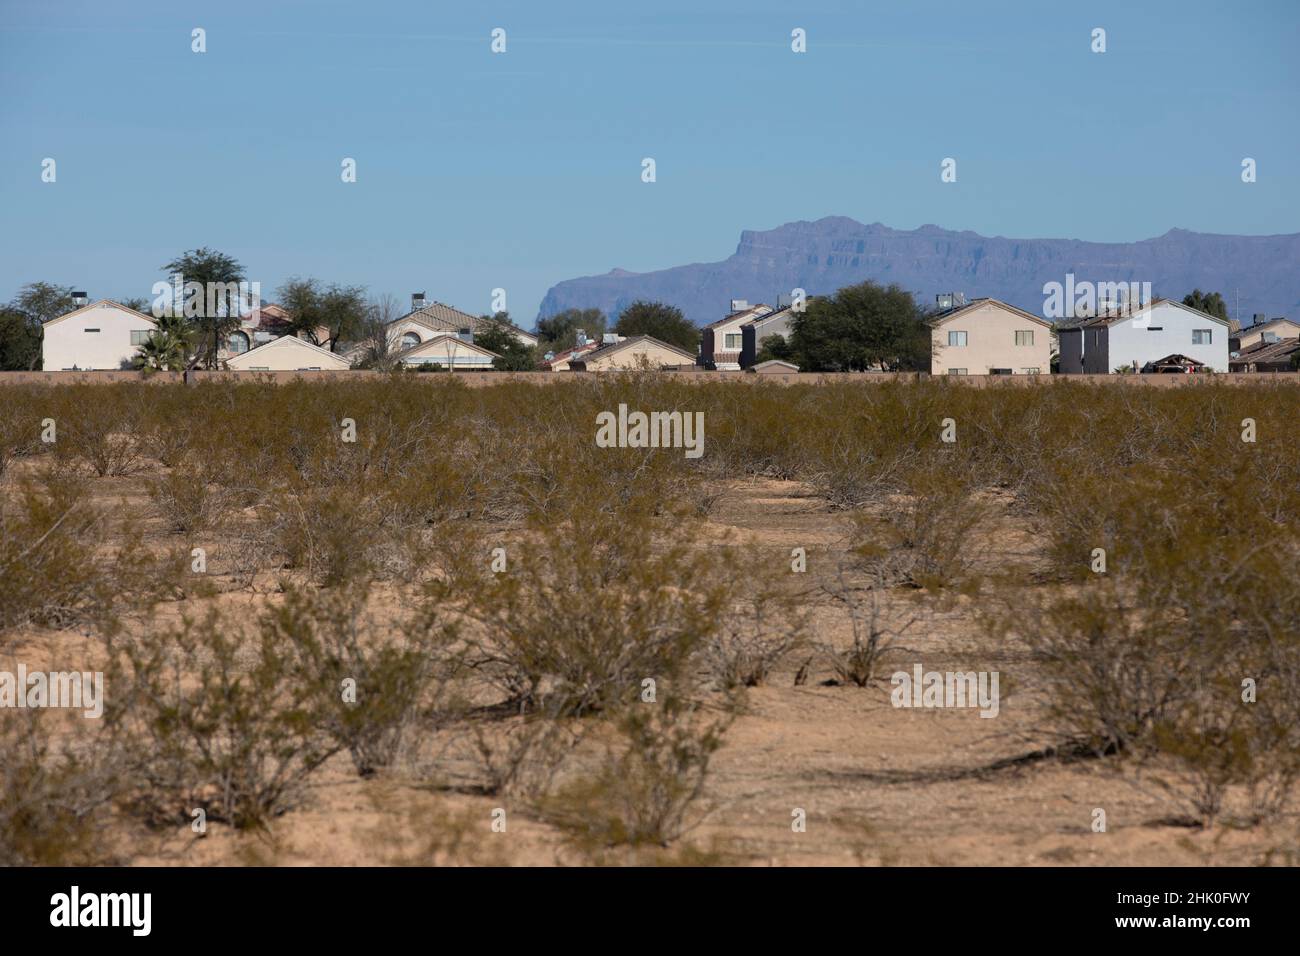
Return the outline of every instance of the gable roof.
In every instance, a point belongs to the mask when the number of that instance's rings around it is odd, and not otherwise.
[[[732,322],[739,321],[743,324],[753,319],[764,316],[772,312],[772,307],[759,303],[728,315],[721,319],[703,326],[702,329],[713,329]]]
[[[1265,343],[1261,342],[1242,351],[1229,359],[1229,364],[1251,364],[1259,362],[1271,362],[1284,359],[1292,353],[1300,350],[1300,337],[1282,339],[1277,342]]]
[[[799,372],[799,367],[793,363],[784,360],[772,359],[757,364],[750,367],[747,371],[752,372],[757,372],[770,369],[774,370],[778,367],[784,370],[795,372]]]
[[[932,328],[936,328],[972,309],[988,305],[995,305],[1024,318],[1051,329],[1052,323],[1040,317],[990,297],[972,299],[969,303],[946,310],[929,317],[927,321]]]
[[[474,316],[448,305],[435,301],[421,309],[410,312],[393,321],[414,320],[436,332],[456,332],[467,327],[476,333],[490,323],[502,325],[519,335],[535,341],[537,336],[509,322],[502,323],[494,319]]]
[[[47,320],[43,325],[47,327],[96,307],[104,305],[115,307],[127,313],[144,319],[156,325],[156,320],[151,316],[121,304],[113,300],[104,298],[77,308],[71,311]]]
[[[248,357],[267,350],[277,349],[282,350],[287,346],[295,348],[303,348],[327,357],[332,360],[348,364],[348,360],[341,355],[315,345],[310,342],[292,335],[284,335],[254,347],[227,360],[227,364],[237,361],[243,363]]]
[[[676,346],[648,335],[641,335],[627,338],[620,342],[602,346],[595,350],[576,357],[578,361],[585,363],[598,358],[603,358],[640,343],[649,342],[679,354],[691,364],[695,364],[695,356]]]
[[[460,348],[464,348],[494,358],[500,357],[498,354],[451,334],[444,333],[435,336],[405,350],[398,352],[396,357],[400,359],[426,353],[434,350],[433,346],[450,341],[455,343]]]
[[[1076,323],[1074,327],[1083,328],[1087,327],[1110,326],[1139,316],[1161,305],[1170,305],[1226,327],[1230,327],[1228,320],[1222,319],[1199,310],[1178,301],[1165,298],[1156,298],[1137,309],[1123,314],[1098,316],[1081,320]]]
[[[1285,317],[1278,317],[1270,320],[1243,328],[1238,331],[1235,336],[1244,336],[1256,332],[1262,332],[1284,323],[1296,328],[1300,328],[1300,323]]]
[[[744,323],[745,326],[752,326],[757,327],[761,325],[780,318],[793,311],[793,306],[786,306],[755,317]]]

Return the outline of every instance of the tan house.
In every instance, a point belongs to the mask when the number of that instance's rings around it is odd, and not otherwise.
[[[286,335],[229,358],[226,362],[227,367],[233,370],[255,371],[347,370],[351,365],[345,358],[297,337]]]
[[[774,359],[752,365],[745,370],[750,373],[761,374],[787,374],[799,372],[799,366],[787,361]]]
[[[595,342],[589,342],[582,345],[556,353],[549,359],[544,360],[540,365],[544,370],[555,371],[568,371],[573,360],[579,356],[600,348],[602,344]]]
[[[747,369],[754,365],[763,346],[764,339],[779,335],[788,342],[792,336],[794,318],[796,313],[792,306],[783,306],[777,310],[752,319],[742,326],[742,350],[740,360],[740,367]]]
[[[1271,320],[1255,324],[1230,335],[1229,349],[1233,352],[1243,352],[1257,345],[1276,343],[1286,339],[1294,339],[1300,336],[1300,324],[1285,318],[1276,318]]]
[[[620,342],[607,345],[578,356],[570,361],[570,369],[574,371],[600,371],[646,369],[680,369],[693,367],[696,363],[696,357],[682,349],[649,336],[642,335],[629,337]]]
[[[750,305],[746,300],[732,300],[730,313],[722,319],[704,326],[701,332],[700,350],[698,364],[708,368],[723,370],[739,370],[741,366],[741,356],[744,345],[743,327],[755,319],[771,313],[774,309],[764,304]]]
[[[436,301],[427,302],[421,292],[412,295],[412,311],[396,320],[389,327],[398,350],[408,349],[427,341],[433,337],[446,334],[463,336],[467,333],[471,336],[490,324],[495,320],[471,315],[453,307]],[[538,336],[506,322],[507,327],[525,346],[533,347],[538,344]]]
[[[1231,357],[1229,361],[1229,371],[1249,373],[1264,372],[1290,372],[1300,370],[1297,365],[1300,361],[1300,337],[1283,339],[1276,341],[1261,341]]]
[[[44,323],[42,346],[43,369],[47,371],[74,370],[116,370],[130,368],[140,346],[156,328],[155,320],[150,316],[108,299],[88,304],[84,293],[76,293],[74,301],[79,307]]]
[[[929,319],[932,332],[932,375],[1049,374],[1052,325],[1045,320],[995,299],[981,298],[936,314]]]
[[[469,335],[460,336],[444,334],[434,336],[415,346],[399,353],[396,359],[405,366],[437,366],[454,371],[477,371],[492,370],[496,354],[475,344]]]

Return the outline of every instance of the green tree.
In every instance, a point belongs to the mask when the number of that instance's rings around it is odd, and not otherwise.
[[[0,306],[0,371],[30,371],[40,369],[42,360],[42,330],[39,324],[31,320],[26,313],[17,308]]]
[[[584,309],[571,308],[558,313],[548,318],[539,319],[537,323],[539,346],[545,351],[559,352],[575,347],[577,330],[583,330],[589,341],[600,341],[606,329],[607,321],[605,314],[599,309],[594,308]]]
[[[22,312],[38,326],[52,319],[71,311],[75,308],[72,286],[61,286],[44,282],[34,282],[23,287],[13,301],[12,306]]]
[[[188,297],[184,304],[186,317],[192,319],[197,333],[198,357],[209,369],[216,367],[221,346],[231,332],[240,326],[238,284],[245,279],[243,268],[234,258],[208,248],[198,248],[184,253],[162,267],[169,277],[180,273],[184,283],[198,282],[203,290],[201,304]]]
[[[492,317],[484,316],[480,328],[474,335],[474,343],[478,346],[494,353],[498,356],[492,362],[494,369],[502,371],[530,371],[535,369],[537,364],[536,350],[522,342],[508,325],[508,313],[502,312]]]
[[[665,303],[639,300],[626,307],[619,316],[615,329],[616,334],[624,336],[648,335],[693,353],[698,352],[700,337],[700,330],[686,319],[680,309]]]
[[[344,344],[356,341],[366,335],[369,310],[364,287],[322,283],[314,278],[290,278],[276,291],[280,304],[290,315],[290,333],[305,336],[314,344],[320,345],[327,338],[331,352],[338,352]]]
[[[869,281],[839,289],[834,295],[810,299],[805,311],[794,318],[791,340],[794,356],[791,360],[807,371],[928,370],[930,365],[931,341],[930,330],[912,295],[896,284],[884,286]]]
[[[1196,288],[1193,292],[1184,297],[1183,304],[1227,321],[1229,317],[1227,306],[1220,292],[1204,293]]]
[[[755,359],[755,364],[773,360],[794,361],[795,352],[792,344],[781,334],[770,334],[761,340]]]

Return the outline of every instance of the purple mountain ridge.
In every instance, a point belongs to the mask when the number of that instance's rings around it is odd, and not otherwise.
[[[1063,239],[1011,239],[925,225],[907,232],[876,223],[865,225],[847,217],[828,217],[813,222],[797,221],[764,231],[744,230],[734,255],[719,262],[693,264],[640,274],[617,268],[606,274],[565,280],[550,288],[540,307],[539,319],[569,308],[600,308],[612,317],[636,299],[658,300],[677,306],[697,325],[723,318],[732,298],[775,305],[776,297],[801,287],[809,295],[830,294],[840,287],[870,279],[883,284],[896,283],[915,294],[922,307],[933,303],[936,293],[963,292],[970,298],[990,296],[1042,316],[1047,282],[1063,284],[1072,272],[1076,282],[1150,282],[1153,296],[1180,299],[1195,288],[1222,294],[1232,316],[1249,325],[1253,315],[1300,317],[1300,233],[1269,236],[1217,235],[1174,229],[1157,238],[1125,243],[1102,243]]]

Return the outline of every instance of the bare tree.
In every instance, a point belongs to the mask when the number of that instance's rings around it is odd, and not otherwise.
[[[373,296],[367,304],[366,313],[360,329],[361,334],[360,341],[363,347],[361,363],[364,367],[382,371],[390,371],[398,365],[396,357],[400,347],[398,336],[393,324],[402,313],[400,305],[396,297],[390,294]]]

